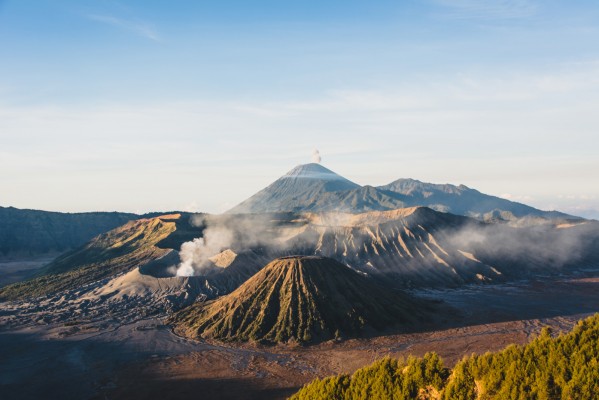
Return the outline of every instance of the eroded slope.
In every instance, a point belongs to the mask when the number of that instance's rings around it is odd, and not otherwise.
[[[367,329],[381,330],[393,326],[407,327],[430,312],[429,306],[406,295],[378,285],[339,262],[328,258],[299,256],[276,259],[270,263],[231,294],[204,304],[197,303],[181,311],[172,319],[177,331],[187,336],[216,339],[224,341],[247,341],[286,342],[292,340],[302,342],[320,341],[338,337],[357,336]]]

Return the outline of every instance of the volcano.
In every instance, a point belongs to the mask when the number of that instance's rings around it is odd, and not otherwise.
[[[463,185],[439,184],[426,183],[411,179],[399,179],[383,186],[374,187],[369,185],[361,186],[318,164],[312,163],[296,167],[270,185],[227,212],[232,214],[251,213],[295,212],[337,212],[360,213],[372,211],[384,211],[417,206],[426,206],[437,211],[472,217],[487,221],[512,221],[527,217],[554,220],[564,220],[581,219],[556,211],[542,211],[526,205],[483,193]]]
[[[311,163],[297,166],[268,186],[255,194],[229,211],[229,213],[255,213],[276,212],[280,210],[291,211],[304,209],[306,204],[312,202],[327,193],[351,191],[361,186],[341,176],[321,165],[316,163]]]
[[[176,331],[188,337],[214,339],[225,341],[255,341],[269,343],[296,341],[301,342],[317,342],[334,338],[358,336],[369,330],[382,330],[393,326],[405,328],[424,318],[431,310],[429,304],[378,284],[333,259],[313,256],[293,256],[275,259],[236,290],[228,295],[204,304],[197,303],[181,311],[172,318]]]

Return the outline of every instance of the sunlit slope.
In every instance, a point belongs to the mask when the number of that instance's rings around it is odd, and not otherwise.
[[[295,254],[315,254],[334,258],[368,274],[391,280],[401,286],[449,286],[467,283],[489,283],[538,275],[546,275],[563,272],[571,268],[599,266],[599,222],[585,222],[564,228],[550,224],[519,228],[500,223],[484,223],[471,218],[438,212],[425,207],[415,207],[405,209],[357,214],[327,213],[305,214],[306,224],[301,228],[289,228],[286,237],[288,248]]]
[[[406,295],[378,285],[344,265],[334,260],[321,257],[296,256],[277,259],[270,263],[231,294],[205,304],[196,304],[178,313],[172,320],[178,332],[190,337],[210,338],[225,341],[244,341],[285,342],[289,341],[310,342],[325,340],[337,337],[356,336],[368,329],[379,330],[394,326],[406,327],[424,317],[429,311],[429,306]]]
[[[174,232],[176,228],[175,220],[181,216],[177,215],[167,216],[131,221],[120,227],[98,236],[85,245],[58,258],[42,270],[35,278],[0,289],[0,299],[11,299],[29,296],[37,296],[67,289],[72,289],[125,271],[163,256],[169,250],[155,246]]]
[[[304,254],[316,254],[334,258],[366,273],[380,276],[393,275],[396,282],[402,285],[457,285],[467,282],[499,281],[503,279],[501,272],[494,267],[479,260],[451,240],[452,236],[472,225],[479,226],[478,222],[467,218],[438,212],[421,207],[381,212],[373,212],[354,215],[348,214],[312,214],[308,216],[310,223],[294,236],[290,236],[288,240],[290,251]]]

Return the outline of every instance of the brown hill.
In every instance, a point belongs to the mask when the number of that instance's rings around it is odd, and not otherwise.
[[[157,247],[158,243],[171,235],[176,229],[176,220],[180,218],[179,214],[151,218],[130,221],[123,225],[96,237],[85,245],[75,250],[64,254],[38,272],[38,276],[26,281],[14,284],[0,289],[0,300],[10,300],[28,297],[33,297],[75,288],[129,271],[133,268],[164,256],[169,250]]]
[[[339,337],[356,336],[371,329],[380,330],[393,326],[409,326],[430,312],[430,306],[401,293],[381,286],[333,259],[311,256],[294,256],[275,259],[231,294],[204,304],[197,303],[177,313],[171,320],[177,332],[189,337],[211,338],[224,341],[299,342],[315,342]]]

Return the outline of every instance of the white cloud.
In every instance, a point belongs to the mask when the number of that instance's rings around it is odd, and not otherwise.
[[[535,72],[490,77],[470,75],[382,90],[335,90],[311,99],[281,99],[269,101],[218,101],[158,102],[151,104],[113,104],[105,106],[9,106],[9,99],[0,99],[0,183],[1,203],[38,208],[73,209],[173,210],[195,199],[202,207],[190,206],[189,210],[221,211],[225,202],[233,206],[297,164],[309,162],[312,148],[317,143],[327,166],[361,184],[384,184],[402,176],[435,182],[462,183],[491,194],[510,193],[522,202],[563,193],[583,193],[597,198],[577,200],[596,205],[599,191],[588,183],[599,181],[599,162],[594,151],[599,145],[596,128],[599,124],[599,81],[588,78],[598,73],[598,64],[590,62],[543,74]],[[45,192],[43,198],[31,194],[33,189]],[[561,82],[549,85],[538,82]]]
[[[512,201],[524,203],[533,201],[534,199],[535,198],[529,195],[519,195],[508,193],[504,193],[497,196],[511,201]]]
[[[107,15],[89,14],[88,18],[95,21],[121,28],[134,33],[139,36],[158,42],[162,42],[161,38],[153,27],[147,23],[135,20],[129,20]]]

